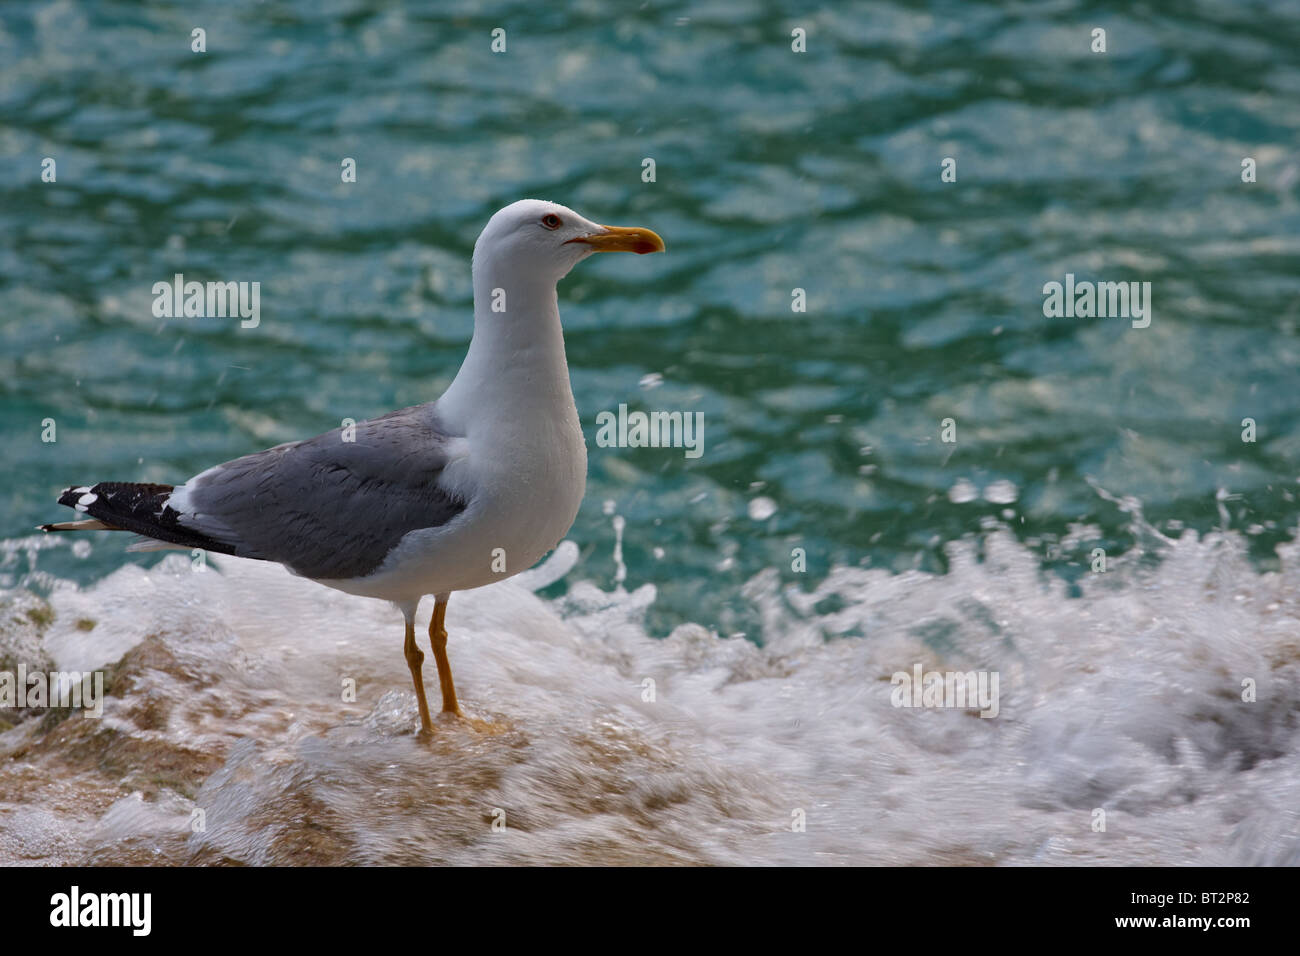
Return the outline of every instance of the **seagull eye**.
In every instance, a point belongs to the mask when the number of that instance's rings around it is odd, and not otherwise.
[[[548,214],[542,217],[541,222],[546,228],[553,230],[559,228],[562,224],[561,218],[554,214]]]

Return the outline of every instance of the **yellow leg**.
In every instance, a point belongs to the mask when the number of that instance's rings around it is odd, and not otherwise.
[[[443,700],[442,712],[460,715],[459,709],[449,662],[446,652],[447,634],[444,624],[447,602],[444,598],[436,601],[429,629],[429,634],[438,671]]]
[[[416,642],[413,617],[408,616],[405,623],[405,639],[404,652],[412,677],[416,694],[422,729],[426,733],[432,733],[432,726],[424,687],[422,679],[422,664],[424,657]]]

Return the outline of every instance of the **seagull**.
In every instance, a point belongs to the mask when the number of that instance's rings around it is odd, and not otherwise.
[[[111,481],[67,488],[57,500],[88,518],[39,526],[42,531],[104,530],[133,532],[141,536],[128,550],[194,549],[281,563],[293,573],[341,591],[392,602],[405,618],[404,654],[413,680],[423,734],[433,729],[422,677],[423,654],[415,640],[414,616],[424,595],[436,598],[429,634],[441,686],[443,714],[461,716],[446,648],[445,616],[450,593],[490,584],[530,567],[562,540],[576,517],[586,486],[586,448],[570,384],[557,299],[557,283],[579,262],[597,252],[662,253],[663,239],[647,228],[602,226],[557,203],[523,199],[495,212],[478,238],[473,251],[474,332],[462,366],[439,399],[213,466],[179,485]]]

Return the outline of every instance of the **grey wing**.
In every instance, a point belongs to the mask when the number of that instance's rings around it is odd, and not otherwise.
[[[217,466],[192,479],[172,500],[180,524],[229,547],[235,555],[281,562],[298,574],[316,579],[349,579],[371,574],[408,531],[445,525],[462,512],[468,503],[439,484],[453,438],[442,431],[431,404],[396,411],[355,425],[355,441],[347,441],[347,429],[340,428],[308,440],[282,445]]]

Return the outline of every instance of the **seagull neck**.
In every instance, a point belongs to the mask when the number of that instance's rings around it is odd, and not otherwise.
[[[506,409],[516,416],[530,407],[540,412],[573,404],[554,279],[536,280],[517,276],[505,277],[476,269],[474,277],[475,320],[474,332],[464,363],[439,404],[462,420]]]

